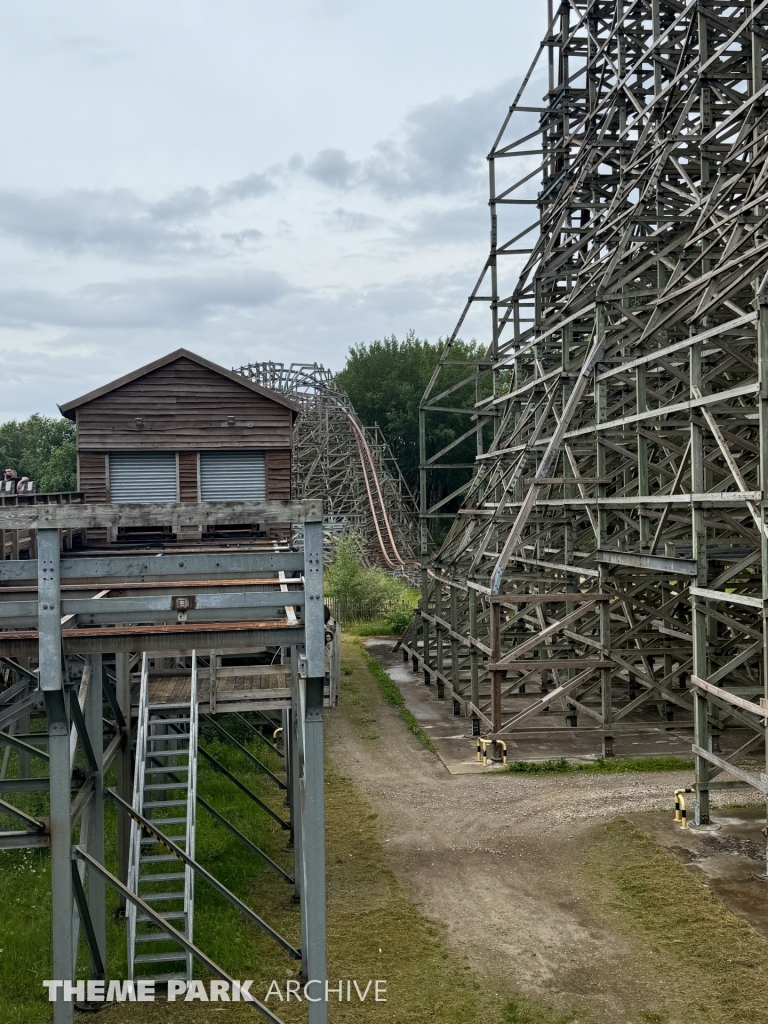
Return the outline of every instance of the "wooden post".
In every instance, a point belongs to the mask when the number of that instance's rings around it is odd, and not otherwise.
[[[217,679],[218,657],[216,651],[210,651],[210,683],[209,694],[210,714],[216,714],[217,688]]]
[[[498,601],[491,600],[490,608],[491,624],[490,638],[491,642],[491,663],[495,665],[501,657],[500,622],[501,616],[501,607]],[[500,731],[502,723],[501,689],[502,685],[502,672],[493,669],[491,673],[492,691],[492,727],[494,732]]]

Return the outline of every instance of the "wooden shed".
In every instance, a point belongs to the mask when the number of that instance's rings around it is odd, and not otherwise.
[[[75,421],[77,428],[78,488],[89,502],[215,501],[220,500],[289,500],[291,496],[291,435],[299,407],[290,400],[183,348],[59,407],[63,415]]]

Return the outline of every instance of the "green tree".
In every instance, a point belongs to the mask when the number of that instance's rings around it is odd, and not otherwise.
[[[431,343],[418,338],[411,330],[403,342],[392,336],[350,348],[344,369],[337,375],[338,382],[349,396],[361,421],[368,426],[378,423],[414,496],[419,492],[419,404],[444,348],[444,342]],[[482,355],[481,348],[477,343],[457,340],[452,348],[449,361],[442,366],[435,393],[440,394],[472,376],[471,381],[451,393],[441,405],[464,409],[473,408],[477,396],[471,363]],[[427,458],[440,450],[471,427],[469,417],[448,412],[429,412],[426,421]],[[429,499],[430,504],[457,489],[469,477],[471,470],[455,469],[429,473]],[[471,435],[449,453],[445,462],[471,464],[476,456],[476,439]]]
[[[35,414],[23,421],[10,420],[0,425],[0,470],[9,467],[16,470],[19,477],[26,476],[33,480],[39,493],[76,490],[77,483],[75,425],[66,418],[47,417]]]

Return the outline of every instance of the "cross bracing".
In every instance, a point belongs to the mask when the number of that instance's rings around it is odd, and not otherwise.
[[[294,428],[292,455],[292,494],[323,500],[326,528],[341,532],[356,531],[363,535],[370,560],[393,573],[416,566],[417,524],[416,502],[378,425],[362,426],[349,398],[328,370],[319,364],[290,364],[263,362],[240,367],[237,371],[267,388],[284,394],[300,404],[301,411]]]
[[[768,345],[767,233],[768,125],[768,3],[569,0],[550,10],[544,39],[489,153],[491,244],[486,262],[422,402],[421,513],[424,599],[408,648],[418,664],[492,735],[511,741],[525,729],[592,729],[607,753],[626,730],[688,729],[695,743],[700,814],[707,821],[709,789],[719,787],[718,744],[755,753],[765,742],[764,722],[732,699],[768,697],[765,673],[766,536]],[[480,397],[459,434],[477,437],[477,459],[461,490],[458,515],[428,504],[430,474],[451,466],[452,450],[427,451],[425,425],[432,411],[450,401],[440,378],[459,332],[480,303],[490,310],[487,350],[463,382]],[[439,552],[427,559],[426,527],[444,515],[452,523]]]

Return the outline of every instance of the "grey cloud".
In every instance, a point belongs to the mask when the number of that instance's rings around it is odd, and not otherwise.
[[[200,244],[200,233],[190,226],[167,223],[179,218],[170,209],[154,211],[151,204],[144,203],[133,193],[126,189],[103,192],[88,190],[70,190],[54,196],[37,196],[17,190],[3,189],[0,193],[0,232],[38,248],[58,249],[72,254],[88,250],[134,258],[162,252],[190,250]],[[186,208],[190,207],[190,197],[186,197]]]
[[[339,207],[334,210],[326,219],[327,226],[346,232],[356,232],[366,230],[382,223],[381,218],[357,211],[349,210]]]
[[[257,198],[275,190],[276,186],[265,173],[253,173],[245,177],[234,181],[219,188],[213,195],[212,199],[213,205],[223,205],[252,198]]]
[[[306,166],[306,173],[316,180],[330,187],[340,189],[346,189],[353,183],[358,173],[358,165],[350,161],[342,150],[336,149],[324,149]]]
[[[49,196],[42,196],[18,189],[0,189],[0,233],[16,238],[36,248],[58,250],[73,254],[88,251],[135,260],[164,255],[179,255],[207,248],[205,236],[192,222],[197,218],[205,218],[219,208],[264,195],[276,187],[265,174],[253,174],[212,190],[201,187],[190,187],[153,202],[146,201],[127,188],[104,191],[84,189],[70,190]]]
[[[65,295],[30,289],[0,289],[0,326],[29,329],[41,325],[69,328],[117,330],[190,327],[231,312],[247,312],[273,303],[294,290],[282,275],[272,272],[254,272],[247,274],[210,277],[163,277],[116,282],[93,283],[73,293]]]
[[[376,144],[373,154],[361,162],[352,161],[342,149],[328,149],[321,152],[306,166],[306,173],[329,187],[346,190],[366,185],[387,199],[394,200],[433,193],[442,195],[466,193],[482,186],[486,179],[484,159],[495,137],[513,92],[512,82],[506,81],[492,89],[478,92],[462,100],[448,97],[416,107],[405,118],[401,140],[385,139]]]
[[[375,152],[365,163],[363,177],[370,185],[387,198],[398,198],[427,193],[450,194],[469,190],[485,180],[486,172],[483,158],[490,148],[512,94],[512,83],[505,81],[493,89],[476,93],[462,100],[448,97],[416,108],[406,117],[404,139],[399,144],[392,140],[384,140],[375,147]]]
[[[233,242],[237,246],[241,247],[258,243],[264,238],[264,234],[259,229],[246,229],[236,232],[228,232],[221,235],[222,239]]]

